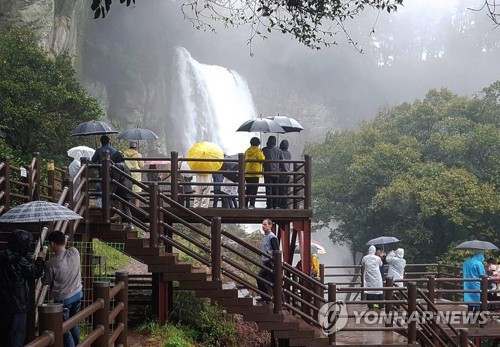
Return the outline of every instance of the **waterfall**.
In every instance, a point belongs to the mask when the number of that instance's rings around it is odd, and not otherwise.
[[[173,132],[169,130],[169,134],[175,134],[176,144],[169,143],[169,147],[185,154],[194,143],[201,141],[209,141],[219,144],[226,154],[233,154],[244,152],[249,146],[249,139],[256,134],[235,131],[245,121],[256,117],[256,112],[249,89],[246,82],[237,72],[220,66],[203,64],[193,59],[188,51],[182,47],[176,47],[175,71],[172,81],[171,111],[169,115],[170,122]]]

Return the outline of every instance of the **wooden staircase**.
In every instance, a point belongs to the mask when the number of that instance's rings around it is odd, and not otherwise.
[[[161,278],[166,281],[175,281],[179,283],[178,289],[194,291],[197,297],[208,298],[225,308],[228,312],[242,315],[244,320],[256,322],[260,330],[270,332],[274,338],[287,341],[289,346],[323,346],[328,345],[328,339],[321,330],[308,324],[298,317],[285,310],[278,313],[274,312],[272,303],[257,303],[253,297],[239,297],[239,290],[228,286],[221,281],[213,281],[205,268],[195,267],[190,262],[180,260],[178,254],[165,252],[165,246],[150,247],[149,239],[139,238],[137,231],[125,231],[120,224],[109,224],[109,231],[96,233],[92,236],[100,239],[105,242],[117,242],[124,243],[124,252],[134,258],[148,265],[148,272],[161,273]]]

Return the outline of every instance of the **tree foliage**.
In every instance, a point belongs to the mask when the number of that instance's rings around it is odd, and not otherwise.
[[[445,89],[429,91],[424,100],[408,103],[389,109],[381,110],[375,120],[365,124],[358,130],[346,130],[328,134],[324,142],[308,145],[305,151],[313,155],[313,189],[315,216],[320,225],[328,225],[332,220],[338,222],[338,226],[331,232],[333,241],[350,243],[355,251],[363,251],[368,240],[381,235],[396,236],[402,240],[402,245],[409,250],[408,255],[415,260],[431,260],[444,253],[451,242],[475,238],[499,242],[500,213],[500,99],[500,83],[496,82],[473,98],[460,97]]]
[[[89,96],[78,81],[69,56],[64,54],[52,56],[48,56],[38,44],[34,32],[23,28],[15,28],[9,33],[0,36],[0,135],[8,146],[22,155],[28,155],[36,151],[41,152],[43,157],[56,159],[66,155],[66,150],[76,144],[76,139],[70,137],[72,130],[80,123],[88,120],[101,118],[102,111],[96,99]]]
[[[398,7],[402,5],[403,0],[287,0],[283,1],[271,0],[237,1],[227,0],[213,1],[185,0],[182,6],[182,11],[186,19],[192,22],[197,29],[205,29],[214,30],[214,22],[221,22],[226,27],[243,26],[251,26],[250,43],[255,36],[263,37],[274,32],[280,32],[287,35],[291,35],[300,42],[309,47],[317,49],[337,43],[332,38],[339,32],[347,33],[344,27],[346,21],[353,18],[367,8],[371,8],[391,12],[396,11]],[[112,5],[112,0],[93,0],[91,7],[94,13],[94,18],[105,18]],[[119,0],[127,6],[135,5],[135,0]]]

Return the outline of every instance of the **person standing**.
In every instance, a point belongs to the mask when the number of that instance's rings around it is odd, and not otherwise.
[[[212,183],[212,174],[195,173],[195,179],[196,183],[202,183],[202,185],[195,185],[195,194],[204,196],[199,196],[194,198],[193,207],[196,208],[208,208],[210,201],[210,197],[208,197],[210,194],[210,186],[206,184]]]
[[[283,160],[283,155],[280,149],[276,147],[277,140],[275,136],[269,136],[266,145],[262,150],[264,154],[265,158],[264,167],[264,182],[266,185],[266,194],[267,198],[266,207],[268,209],[274,209],[279,208],[278,203],[278,199],[272,196],[277,196],[279,193],[278,182],[279,184],[279,177],[280,165],[279,160]]]
[[[102,164],[103,157],[104,151],[108,151],[110,158],[117,150],[111,146],[109,137],[107,135],[103,135],[100,137],[101,147],[97,148],[94,154],[91,159],[91,162],[97,164]],[[99,181],[96,185],[96,192],[102,192],[102,185]],[[102,207],[102,197],[98,197],[97,201],[98,207]],[[99,171],[99,177],[102,178],[102,166]]]
[[[29,281],[40,278],[43,274],[46,252],[40,251],[37,257],[34,261],[27,255],[32,241],[32,235],[27,231],[20,229],[16,229],[10,234],[7,249],[0,252],[0,346],[4,347],[20,347],[25,345],[24,342],[26,334],[26,322],[28,309],[30,304],[29,300],[30,296]]]
[[[124,154],[125,158],[142,158],[142,154],[138,152],[138,143],[135,141],[130,141],[129,145],[129,149],[125,150]],[[130,170],[141,170],[144,166],[144,162],[141,160],[127,160],[126,163]],[[141,182],[142,174],[143,173],[134,171],[130,174],[134,179]],[[134,183],[132,187],[133,192],[138,193],[142,191],[141,187],[140,187]],[[140,203],[140,199],[134,199],[134,204],[138,207]]]
[[[81,306],[81,299],[83,298],[81,272],[80,267],[80,255],[77,249],[73,247],[66,249],[66,243],[67,241],[65,235],[61,232],[56,230],[50,233],[47,237],[51,250],[56,254],[45,263],[45,273],[42,279],[42,283],[50,286],[51,292],[55,303],[59,303],[63,304],[63,320],[65,321],[77,314],[80,310]],[[64,347],[73,347],[78,345],[80,341],[78,324],[65,334],[63,339],[64,343]]]
[[[382,276],[379,268],[383,265],[381,258],[375,254],[376,250],[375,246],[371,245],[368,250],[368,254],[363,257],[361,263],[364,268],[363,276],[364,282],[364,287],[372,288],[383,287]],[[383,292],[379,290],[370,290],[365,292],[366,294],[367,300],[371,301],[382,300],[383,298]],[[368,307],[370,310],[379,308],[379,306],[376,302],[375,304],[368,304]],[[380,305],[380,308],[383,308],[383,305]]]
[[[403,280],[406,263],[406,261],[404,258],[404,249],[398,248],[396,251],[392,250],[387,254],[386,259],[387,264],[389,264],[389,268],[387,273],[387,277],[391,277],[395,280]],[[394,282],[394,286],[403,287],[403,282]]]
[[[132,181],[126,177],[123,173],[127,175],[131,174],[130,170],[124,161],[124,153],[121,151],[116,151],[111,158],[114,163],[115,168],[117,168],[120,170],[112,170],[110,177],[112,181],[117,182],[112,184],[110,190],[110,194],[114,193],[120,197],[127,202],[127,203],[117,203],[119,202],[112,198],[111,202],[112,206],[118,208],[121,204],[121,209],[124,213],[124,214],[130,218],[132,218],[130,207],[126,204],[131,201],[131,195],[129,191],[132,189]],[[125,228],[127,230],[132,230],[135,228],[128,222]],[[115,221],[119,219],[119,215],[117,214],[111,217],[111,221]],[[125,187],[124,188],[117,184],[118,182]]]
[[[280,168],[280,172],[282,173],[291,171],[291,163],[289,162],[291,159],[291,154],[288,149],[289,148],[289,144],[288,140],[284,139],[280,143],[279,147],[282,153],[283,158],[283,162],[279,162]],[[279,195],[284,196],[288,195],[288,184],[290,179],[290,175],[281,174],[278,179],[279,185]],[[287,198],[283,197],[279,199],[278,207],[282,209],[288,208]]]
[[[264,234],[261,245],[261,251],[270,256],[271,258],[262,255],[261,259],[263,266],[258,272],[258,276],[272,283],[274,282],[274,276],[272,271],[273,267],[273,253],[275,250],[279,250],[279,242],[276,236],[272,231],[272,227],[273,223],[270,219],[264,219],[262,223],[262,230]],[[268,285],[265,282],[258,278],[257,283],[258,289],[264,293],[268,293],[269,289]],[[255,300],[259,302],[268,300],[262,297]]]
[[[483,253],[477,253],[463,263],[463,279],[479,279],[486,274],[485,268],[483,264],[485,258]],[[464,302],[466,302],[468,306],[468,311],[479,311],[481,298],[481,294],[480,291],[475,293],[464,293]],[[463,290],[474,290],[481,291],[481,285],[480,281],[463,281]]]
[[[250,141],[250,146],[245,152],[245,180],[246,186],[245,193],[246,197],[250,195],[254,197],[247,197],[245,202],[245,206],[251,209],[255,208],[255,203],[258,190],[258,185],[260,177],[262,177],[263,163],[261,162],[247,162],[256,160],[260,161],[264,161],[265,157],[262,151],[259,147],[261,143],[259,138],[253,137]]]

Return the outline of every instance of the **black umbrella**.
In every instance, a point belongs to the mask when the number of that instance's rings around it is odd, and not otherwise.
[[[118,139],[137,140],[156,140],[159,138],[158,137],[152,130],[143,128],[133,128],[135,129],[130,129],[123,132],[118,135]]]
[[[79,124],[73,131],[71,136],[84,136],[97,135],[112,134],[119,132],[110,125],[103,121],[92,120]]]
[[[285,133],[285,131],[278,123],[273,120],[266,118],[262,119],[262,118],[255,119],[249,120],[243,123],[236,131],[255,132],[268,133],[266,132],[277,133]]]
[[[222,173],[222,175],[228,179],[233,182],[238,182],[238,174],[239,166],[237,162],[224,162],[220,170],[221,171],[230,171],[232,172]]]
[[[293,132],[299,132],[303,130],[304,129],[302,125],[296,120],[293,118],[285,116],[279,115],[275,116],[271,116],[266,118],[269,119],[273,120],[279,124],[284,130],[286,133]]]
[[[454,248],[457,248],[455,249],[472,250],[495,250],[499,248],[495,245],[487,241],[473,240],[471,241],[467,241],[463,242]]]

